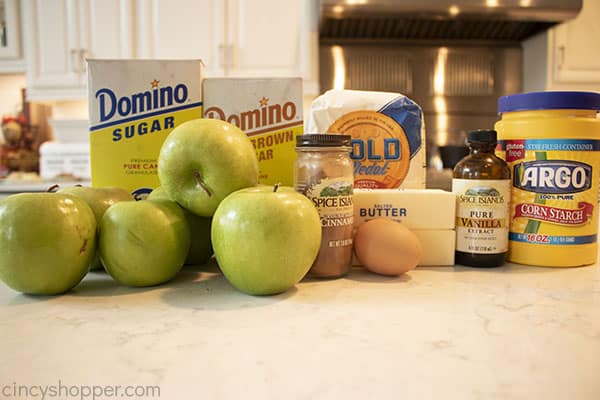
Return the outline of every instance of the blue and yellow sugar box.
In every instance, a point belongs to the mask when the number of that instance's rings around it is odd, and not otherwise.
[[[259,164],[259,183],[270,184],[280,183],[287,186],[293,186],[293,166],[296,158],[295,145],[297,136],[303,134],[303,95],[301,78],[206,78],[203,83],[204,117],[224,120],[237,126],[248,135],[255,149]]]
[[[157,173],[157,160],[160,149],[167,135],[177,126],[186,121],[202,117],[202,87],[203,63],[199,60],[108,60],[90,59],[88,63],[88,84],[90,131],[91,179],[93,187],[117,186],[127,189],[138,199],[143,199],[155,188],[160,185]]]

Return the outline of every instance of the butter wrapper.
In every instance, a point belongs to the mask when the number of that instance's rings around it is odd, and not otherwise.
[[[411,230],[454,230],[456,221],[456,193],[437,189],[404,189],[400,190],[368,189],[354,189],[354,225],[357,229],[361,224],[373,219],[383,218],[393,220],[401,223]]]

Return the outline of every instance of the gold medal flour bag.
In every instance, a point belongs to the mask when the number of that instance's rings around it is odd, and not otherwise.
[[[425,188],[426,173],[425,142],[425,132],[423,114],[420,106],[406,96],[395,93],[346,90],[330,90],[312,102],[306,129],[306,133],[343,133],[352,135],[352,147],[351,156],[354,166],[354,187],[359,188],[379,189],[384,188]]]

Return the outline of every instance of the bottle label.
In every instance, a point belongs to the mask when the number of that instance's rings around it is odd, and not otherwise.
[[[511,220],[509,237],[511,242],[535,245],[567,246],[591,244],[597,242],[598,212],[598,172],[600,168],[600,140],[578,139],[521,139],[519,140],[501,140],[497,149],[497,155],[505,159],[511,169],[512,179]]]
[[[508,246],[509,211],[510,195],[510,180],[487,180],[453,179],[452,190],[457,196],[456,221],[456,251],[477,254],[497,254],[507,252]]]
[[[313,203],[318,210],[323,228],[352,226],[354,217],[353,206],[353,183],[351,177],[343,177],[341,178],[324,178],[316,184],[307,188],[306,195]],[[351,237],[349,239],[351,244]]]

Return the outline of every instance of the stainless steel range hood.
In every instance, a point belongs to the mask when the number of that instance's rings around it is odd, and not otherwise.
[[[464,147],[466,132],[472,129],[491,128],[498,118],[496,110],[498,96],[520,92],[522,88],[522,41],[559,23],[575,17],[581,9],[583,0],[320,0],[319,63],[320,88],[323,92],[332,88],[383,91],[403,93],[421,105],[425,119],[427,155],[429,171],[439,171],[448,166],[444,161],[445,150]],[[428,186],[448,189],[449,179],[437,183],[428,177]]]
[[[465,39],[507,41],[521,41],[556,24],[575,17],[582,7],[582,0],[321,0],[321,13],[320,34],[321,40],[334,39],[405,39],[460,40]]]

